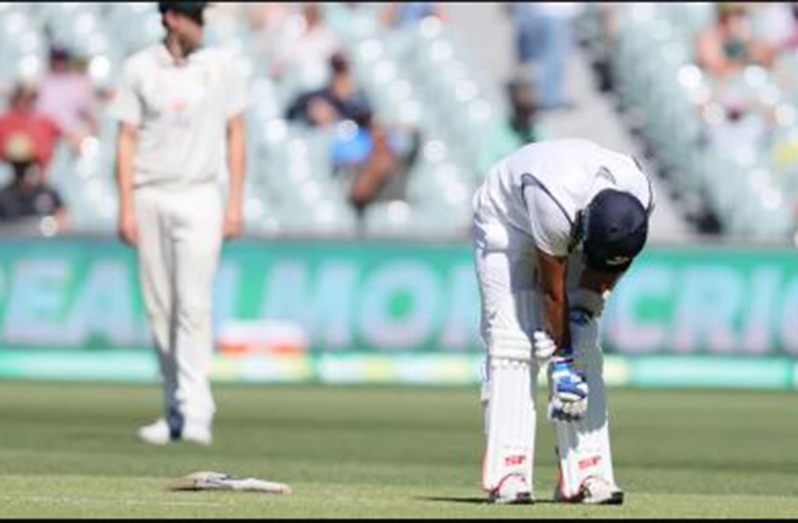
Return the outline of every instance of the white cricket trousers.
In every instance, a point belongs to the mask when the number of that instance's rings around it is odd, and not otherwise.
[[[181,188],[143,187],[135,190],[135,201],[138,224],[138,264],[145,308],[154,337],[162,378],[164,409],[171,428],[175,430],[174,424],[194,424],[210,428],[215,408],[210,386],[209,374],[214,348],[212,328],[212,289],[221,251],[223,218],[222,197],[216,184],[203,184]]]
[[[481,394],[486,442],[485,460],[483,466],[483,487],[487,490],[495,489],[508,474],[521,474],[532,487],[537,409],[536,392],[540,365],[531,354],[531,340],[535,331],[542,328],[535,245],[528,236],[505,223],[488,208],[477,207],[475,215],[473,237],[475,262],[481,298],[481,331],[488,352],[484,368]],[[575,364],[585,375],[589,388],[588,411],[585,421],[555,424],[558,459],[560,467],[560,495],[568,500],[578,495],[585,478],[596,474],[615,486],[610,451],[606,394],[602,371],[602,353],[596,339],[581,347],[574,347]],[[491,354],[498,349],[505,353],[518,338],[529,340],[529,375],[521,377],[518,371],[498,369],[502,374],[496,374],[492,360],[502,359]],[[585,265],[580,258],[573,256],[569,260],[567,290],[575,289]]]

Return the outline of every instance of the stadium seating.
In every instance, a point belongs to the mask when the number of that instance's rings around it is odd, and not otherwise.
[[[636,4],[620,11],[617,52],[613,58],[612,65],[621,104],[645,140],[660,166],[671,172],[677,189],[684,193],[699,194],[719,218],[726,233],[733,236],[779,241],[790,238],[795,231],[792,209],[798,195],[788,181],[787,169],[792,168],[792,161],[784,160],[777,169],[773,160],[775,147],[789,148],[787,140],[795,123],[795,93],[785,93],[770,71],[758,66],[750,66],[724,88],[757,99],[760,104],[782,115],[763,143],[738,143],[728,140],[722,152],[707,145],[723,119],[718,105],[711,102],[710,97],[720,89],[695,63],[693,44],[698,31],[710,23],[714,16],[714,3],[672,4]]]
[[[433,17],[400,29],[386,29],[379,20],[379,5],[364,3],[355,9],[345,3],[324,3],[325,20],[342,40],[357,76],[372,101],[379,120],[420,130],[421,150],[408,176],[406,200],[381,202],[364,214],[362,225],[348,203],[343,181],[333,173],[328,150],[335,131],[312,131],[284,120],[284,109],[295,94],[324,80],[326,66],[293,74],[277,83],[269,78],[257,50],[257,36],[242,18],[222,17],[207,26],[206,39],[234,51],[248,74],[252,105],[247,117],[249,159],[245,213],[248,234],[266,237],[332,235],[343,236],[466,237],[470,218],[470,196],[492,162],[519,144],[503,130],[504,102],[493,82],[472,70],[445,23]],[[717,107],[707,103],[717,86],[695,63],[692,44],[696,35],[714,17],[713,3],[689,4],[635,4],[620,10],[618,40],[612,63],[620,104],[681,193],[699,196],[712,208],[729,234],[778,240],[793,234],[792,204],[798,196],[798,136],[795,131],[798,78],[795,55],[785,55],[778,64],[779,77],[762,68],[750,67],[735,80],[740,91],[751,94],[775,112],[778,125],[769,133],[767,142],[754,147],[739,147],[736,154],[722,154],[707,146],[708,136],[717,130]],[[33,80],[46,69],[48,36],[86,57],[89,75],[100,89],[113,86],[125,57],[162,37],[163,29],[154,3],[87,3],[31,4],[0,3],[0,97],[20,78]],[[65,197],[78,233],[113,234],[117,202],[112,173],[116,125],[102,113],[98,140],[88,140],[78,156],[59,146],[50,178]],[[585,23],[591,38],[604,38],[591,6]],[[0,168],[0,182],[8,171]]]

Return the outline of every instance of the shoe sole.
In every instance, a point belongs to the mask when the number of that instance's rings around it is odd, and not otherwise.
[[[561,499],[558,494],[555,494],[554,501],[555,503],[574,504],[599,505],[622,505],[624,501],[624,494],[621,490],[616,492],[612,492],[609,498],[599,501],[590,501],[580,497],[569,499]]]
[[[174,443],[178,443],[182,442],[194,445],[205,447],[212,445],[212,441],[208,441],[195,439],[191,438],[180,438],[175,440],[171,439],[166,441],[160,440],[150,439],[146,437],[139,435],[139,440],[148,444],[159,446],[166,446]]]
[[[604,500],[600,501],[593,502],[587,501],[582,501],[583,504],[600,505],[622,505],[624,500],[624,492],[613,492],[610,497]]]
[[[151,438],[146,436],[139,433],[137,435],[140,441],[152,445],[160,446],[164,446],[170,444],[172,440],[164,440],[155,438]]]
[[[611,498],[600,504],[609,505],[622,505],[624,501],[624,492],[613,492]]]

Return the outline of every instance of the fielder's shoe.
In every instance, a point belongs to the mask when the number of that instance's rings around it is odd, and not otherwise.
[[[212,434],[210,428],[206,425],[201,425],[188,423],[183,426],[180,436],[182,440],[206,446],[210,445],[212,442]]]
[[[138,435],[144,442],[155,445],[165,445],[171,442],[170,429],[165,419],[161,418],[149,425],[142,427],[137,431]]]
[[[534,498],[528,485],[524,477],[518,474],[510,474],[501,480],[498,486],[489,492],[489,502],[496,504],[534,504]]]
[[[182,440],[206,446],[212,444],[212,435],[210,429],[206,426],[188,423],[183,426],[178,437],[174,439],[169,426],[165,419],[161,418],[149,425],[143,427],[138,430],[138,435],[144,442],[155,445],[166,445],[176,440]]]
[[[577,503],[603,505],[619,505],[623,504],[624,494],[617,486],[611,484],[604,479],[598,476],[591,476],[586,478],[581,487],[580,492],[575,498],[564,498],[561,493],[559,488],[556,489],[554,498],[556,502]]]

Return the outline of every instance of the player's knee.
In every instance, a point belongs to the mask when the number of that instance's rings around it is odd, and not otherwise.
[[[178,308],[177,317],[180,325],[194,329],[198,329],[210,325],[211,317],[211,307],[208,305],[189,302],[182,302]]]

